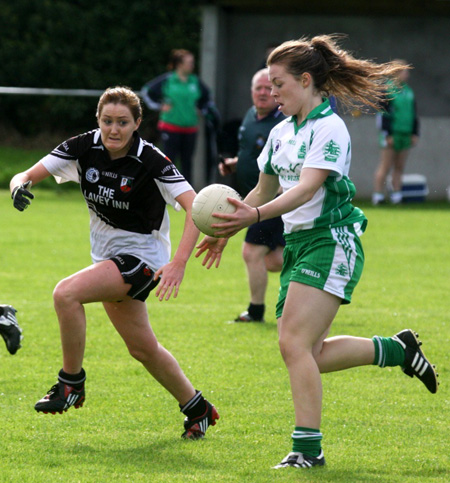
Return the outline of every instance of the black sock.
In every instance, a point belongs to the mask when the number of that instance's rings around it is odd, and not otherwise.
[[[190,419],[194,419],[201,416],[205,413],[207,409],[207,405],[205,400],[202,395],[201,391],[196,391],[196,395],[184,405],[179,404],[180,411],[184,414]]]
[[[83,386],[84,382],[86,379],[86,374],[84,370],[85,369],[81,369],[80,373],[76,374],[69,374],[65,372],[61,369],[58,375],[58,380],[63,383],[71,386],[75,388],[76,389],[81,389]]]
[[[248,308],[248,312],[251,317],[256,320],[262,320],[264,316],[265,308],[265,304],[254,304],[250,303]]]

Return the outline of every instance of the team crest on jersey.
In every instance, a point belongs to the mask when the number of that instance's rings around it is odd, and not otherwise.
[[[122,176],[121,182],[120,184],[120,188],[122,192],[127,193],[131,190],[134,179],[135,178],[126,177]]]
[[[325,161],[334,162],[336,162],[341,153],[341,149],[339,145],[340,144],[338,144],[332,140],[329,141],[329,142],[324,145],[323,152]]]
[[[278,138],[275,142],[273,153],[274,154],[276,154],[279,149],[281,148],[281,140],[279,139]]]
[[[86,179],[91,183],[96,183],[99,181],[100,175],[99,171],[95,168],[89,168],[86,172]]]
[[[305,142],[303,142],[298,151],[297,155],[298,159],[304,160],[306,157],[306,146]]]

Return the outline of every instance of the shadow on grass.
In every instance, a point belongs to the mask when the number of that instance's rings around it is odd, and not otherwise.
[[[386,471],[380,463],[380,468],[368,468],[363,470],[358,466],[356,470],[344,469],[335,469],[329,466],[304,469],[288,468],[271,472],[267,471],[267,476],[272,478],[262,479],[258,478],[248,481],[265,481],[269,482],[280,481],[302,481],[310,483],[318,482],[323,483],[367,483],[382,482],[386,483],[421,482],[433,481],[438,482],[448,482],[448,468],[443,467],[430,470],[422,469],[399,471],[397,475]],[[339,466],[338,461],[335,466]],[[344,464],[348,465],[349,461]]]
[[[209,473],[217,470],[217,464],[214,460],[214,445],[207,440],[197,441],[187,441],[170,438],[143,442],[142,444],[127,446],[125,442],[115,447],[107,442],[100,447],[95,447],[88,445],[79,444],[67,450],[68,459],[74,458],[87,467],[92,466],[97,467],[97,470],[104,470],[105,474],[114,473],[119,474],[141,472],[149,474],[155,474],[181,476],[192,472]]]
[[[126,475],[132,477],[133,473],[145,473],[151,482],[152,476],[177,481],[188,475],[199,481],[214,481],[218,480],[235,481],[270,482],[277,481],[338,482],[367,483],[378,482],[401,483],[406,482],[447,481],[448,469],[444,466],[423,468],[415,467],[413,461],[408,469],[404,465],[406,461],[402,461],[403,469],[398,468],[398,472],[392,473],[384,467],[382,461],[375,467],[361,468],[360,462],[356,464],[354,470],[340,467],[340,461],[331,461],[324,467],[308,469],[287,468],[282,470],[273,470],[268,462],[262,468],[260,463],[255,461],[253,470],[250,463],[238,464],[243,455],[233,454],[222,454],[219,462],[216,458],[216,444],[209,445],[207,441],[176,441],[172,439],[120,448],[97,448],[87,445],[77,445],[65,453],[69,459],[75,458],[86,469],[95,468],[95,472],[117,477]],[[342,466],[351,465],[351,461],[347,460]],[[64,467],[64,459],[58,463]],[[205,454],[205,445],[208,445],[208,450]],[[355,453],[351,459],[359,457]]]
[[[263,323],[257,322],[235,322],[234,320],[230,320],[224,321],[224,323],[237,328],[237,329],[241,328],[239,327],[248,328],[252,330],[265,332],[270,331],[277,331],[277,323],[274,317],[272,321],[272,319],[267,320]]]

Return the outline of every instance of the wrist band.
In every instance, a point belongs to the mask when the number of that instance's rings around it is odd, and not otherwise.
[[[258,207],[255,207],[255,208],[257,212],[257,223],[261,222],[260,221],[260,212]]]

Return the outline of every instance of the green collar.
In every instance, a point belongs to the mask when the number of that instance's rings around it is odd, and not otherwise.
[[[333,114],[333,110],[332,109],[328,98],[323,98],[323,102],[309,113],[299,126],[297,122],[297,115],[292,116],[289,122],[293,122],[294,126],[295,134],[305,125],[307,121],[313,119],[317,119],[329,116]]]

